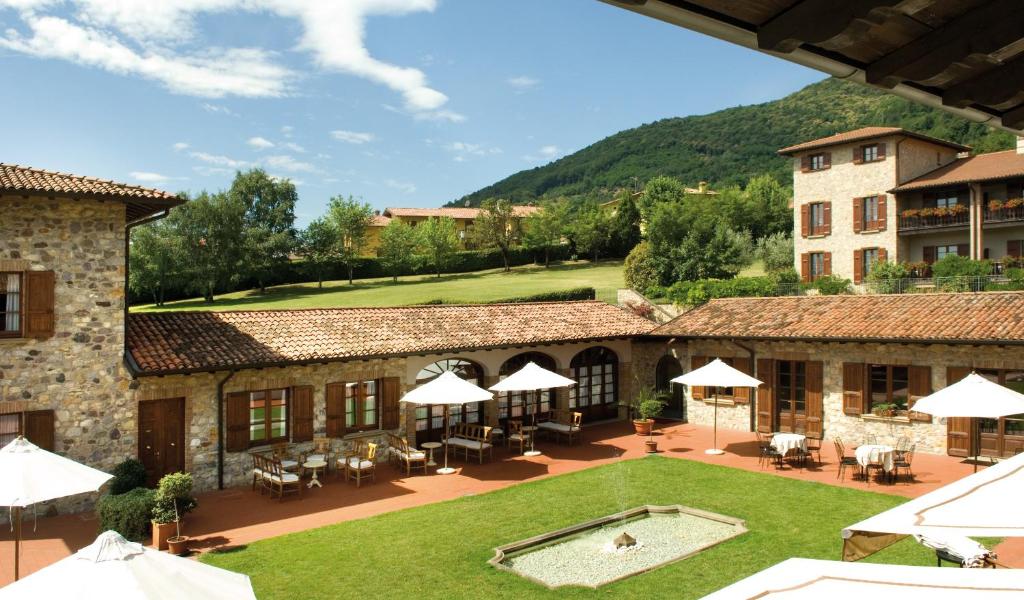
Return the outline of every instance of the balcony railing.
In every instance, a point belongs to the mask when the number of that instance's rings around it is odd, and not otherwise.
[[[947,209],[912,209],[903,211],[899,218],[899,231],[961,226],[967,226],[970,220],[969,213],[966,209],[961,211],[951,212]]]
[[[988,223],[1024,221],[1024,205],[1019,206],[1004,206],[996,208],[988,207],[984,212],[984,221]]]

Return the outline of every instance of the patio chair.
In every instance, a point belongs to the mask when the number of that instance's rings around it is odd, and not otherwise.
[[[763,467],[766,464],[770,462],[779,465],[782,459],[782,455],[771,445],[771,439],[766,436],[759,431],[755,431],[759,448],[759,465]]]
[[[864,445],[875,445],[878,443],[876,435],[871,434],[867,434],[864,439]]]
[[[369,478],[375,482],[375,458],[378,444],[373,443],[358,443],[355,447],[354,453],[348,455],[343,458],[338,460],[339,468],[343,468],[346,482],[352,479],[356,480],[357,488],[361,486],[362,479]]]
[[[822,432],[822,438],[811,437],[807,437],[807,446],[806,455],[814,461],[814,464],[820,465],[822,463],[821,456],[822,439],[824,435]]]
[[[396,460],[400,466],[404,465],[407,476],[410,476],[413,468],[422,469],[425,475],[427,472],[427,457],[426,453],[411,446],[406,438],[395,436],[395,442],[398,447],[392,447],[392,455]]]
[[[271,500],[276,489],[279,497],[279,501],[283,501],[283,497],[285,493],[298,493],[301,498],[303,487],[301,480],[298,474],[289,472],[284,469],[281,461],[275,458],[271,459],[264,457],[262,459],[264,466],[264,484],[269,489]]]
[[[517,443],[521,454],[525,452],[525,448],[528,447],[531,441],[531,433],[522,431],[523,423],[518,420],[508,420],[509,433],[506,437],[506,447],[510,447],[513,443]]]
[[[309,461],[321,460],[327,464],[324,468],[325,474],[329,470],[333,455],[333,442],[329,437],[323,436],[315,436],[313,439],[313,445],[309,450],[300,454],[299,464],[302,465]]]
[[[287,442],[279,442],[281,443],[276,443],[271,446],[271,451],[274,459],[278,460],[285,471],[293,471],[297,470],[299,466],[299,462],[291,457],[289,445]]]
[[[904,470],[909,476],[910,481],[913,482],[914,478],[911,466],[916,448],[916,444],[912,444],[909,449],[903,452],[901,456],[898,455],[894,460],[893,481],[898,480],[899,475],[901,470]]]
[[[257,453],[250,453],[253,465],[252,468],[252,490],[256,492],[256,487],[259,482],[260,485],[260,493],[262,494],[264,487],[263,485],[264,471],[263,457]]]
[[[536,434],[543,431],[553,436],[556,442],[562,436],[566,437],[569,445],[572,445],[574,440],[579,438],[581,434],[581,429],[582,413],[578,412],[572,412],[568,414],[568,418],[562,419],[563,412],[556,412],[557,416],[555,420],[551,420],[538,423]]]
[[[907,451],[913,441],[908,437],[902,434],[896,441],[894,448],[894,459],[899,460]]]
[[[835,437],[834,442],[838,462],[837,464],[838,468],[837,479],[842,479],[846,468],[848,467],[852,467],[858,470],[860,467],[855,456],[849,456],[845,454],[845,449],[841,439]]]

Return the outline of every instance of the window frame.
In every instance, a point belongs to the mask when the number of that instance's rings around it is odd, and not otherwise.
[[[0,448],[6,445],[11,441],[24,434],[25,423],[24,412],[20,411],[18,412],[12,412],[0,413],[0,420],[7,418],[14,417],[17,421],[17,425],[12,438],[8,440],[0,442]],[[12,435],[12,433],[5,433],[0,430],[0,436],[5,436]]]
[[[808,279],[812,282],[827,275],[824,273],[825,259],[825,252],[808,252]],[[817,265],[821,268],[816,270],[816,266]]]
[[[813,202],[808,204],[808,236],[826,236],[825,202]]]
[[[812,172],[817,171],[825,170],[827,167],[825,163],[825,152],[808,155],[808,170]]]
[[[617,405],[619,400],[618,390],[619,384],[619,360],[618,353],[611,349],[604,346],[592,346],[581,351],[574,355],[570,362],[570,378],[576,381],[576,385],[569,387],[568,408],[576,411],[596,407]],[[595,384],[592,378],[599,375],[601,377],[600,392],[595,403],[594,388]],[[594,373],[595,366],[600,366],[600,373]],[[605,359],[599,362],[595,359],[600,355]],[[585,399],[586,405],[580,402]],[[586,385],[582,382],[586,377]]]
[[[254,447],[271,445],[276,443],[289,442],[291,438],[291,410],[292,390],[289,386],[284,388],[270,388],[244,392],[248,394],[249,428],[249,446]],[[269,403],[272,399],[271,392],[282,391],[284,398],[284,436],[270,437],[273,423],[272,414]],[[252,412],[253,408],[254,394],[263,394],[264,410],[263,424],[266,438],[259,440],[254,440],[252,436],[253,432],[252,428],[254,424]]]
[[[874,263],[878,261],[880,248],[876,247],[871,248],[865,248],[861,250],[861,275],[865,280],[873,269]],[[869,253],[873,256],[869,260]]]
[[[344,428],[347,433],[381,430],[381,379],[376,379],[351,382],[345,382],[344,409]],[[374,406],[372,410],[374,417],[373,421],[367,422],[366,418],[367,412],[366,401],[369,396],[373,397]],[[373,394],[366,394],[366,384],[373,384]],[[349,417],[350,413],[354,417],[350,426]],[[350,399],[352,403],[352,411],[349,410]],[[350,394],[350,390],[356,393]]]
[[[959,257],[959,244],[946,244],[944,245],[935,245],[935,261],[937,262],[951,254]],[[951,248],[953,252],[949,252]]]
[[[897,404],[896,415],[905,416],[909,411],[910,387],[910,365],[896,365],[876,363],[865,363],[865,394],[867,398],[867,405],[868,413],[874,413],[875,405],[888,404]],[[885,369],[885,398],[876,400],[873,383],[876,381],[873,375],[876,368]],[[905,393],[902,397],[902,409],[898,405],[897,398],[894,394],[894,384],[896,380],[894,376],[894,369],[903,369],[907,375],[903,380]]]
[[[0,330],[0,338],[20,338],[24,337],[25,325],[25,278],[24,271],[0,271],[0,277],[5,278],[10,275],[15,275],[18,279],[18,304],[16,313],[8,313],[5,307],[0,304],[0,319],[6,324],[7,314],[17,314],[18,330]],[[5,306],[7,293],[3,293],[4,301]]]
[[[875,143],[876,144],[869,144],[861,146],[861,163],[867,163],[878,162],[885,159],[879,157],[879,144]],[[871,151],[871,157],[869,157],[869,151]]]
[[[867,231],[874,231],[878,230],[880,226],[879,219],[879,203],[880,197],[876,195],[872,196],[866,196],[861,199],[861,208],[862,230]],[[873,215],[873,219],[868,217]]]

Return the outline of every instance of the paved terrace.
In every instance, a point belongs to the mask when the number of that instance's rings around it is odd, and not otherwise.
[[[305,490],[301,501],[292,494],[281,503],[243,487],[199,495],[200,509],[188,516],[185,533],[193,538],[191,548],[200,551],[236,546],[279,535],[498,489],[530,480],[566,473],[623,459],[638,458],[644,455],[644,437],[633,435],[631,423],[616,422],[585,429],[583,443],[570,447],[542,441],[538,446],[545,454],[530,459],[498,448],[492,461],[482,465],[455,460],[451,463],[461,469],[456,475],[417,475],[408,477],[388,465],[378,466],[377,481],[359,489],[330,475],[322,489]],[[914,459],[915,483],[901,481],[892,485],[853,479],[849,469],[843,481],[837,481],[834,450],[827,442],[822,449],[823,464],[806,468],[760,467],[757,458],[757,446],[754,433],[719,430],[719,444],[728,452],[722,456],[708,456],[702,451],[711,447],[711,427],[679,424],[661,426],[656,436],[663,456],[699,461],[794,478],[912,497],[916,497],[970,474],[974,467],[956,458],[918,453]],[[21,573],[29,574],[64,557],[93,541],[99,524],[92,514],[40,518],[35,533],[30,522],[25,523]],[[13,545],[9,527],[0,530],[0,587],[10,582],[13,575]],[[1024,541],[1016,539],[998,547],[1001,562],[1024,568]]]

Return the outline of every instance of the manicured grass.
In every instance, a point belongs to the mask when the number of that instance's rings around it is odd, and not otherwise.
[[[217,296],[214,304],[206,304],[200,299],[172,302],[161,308],[150,305],[132,307],[132,311],[215,310],[240,310],[365,306],[394,306],[418,304],[437,299],[473,303],[581,287],[594,287],[600,300],[615,303],[616,289],[623,287],[622,261],[605,261],[594,263],[581,261],[554,265],[549,268],[534,266],[518,267],[507,273],[499,269],[471,273],[444,275],[440,278],[429,276],[402,277],[396,284],[391,278],[358,280],[352,286],[346,281],[325,282],[321,290],[316,283],[270,287],[263,296],[254,290]]]
[[[485,564],[497,546],[643,504],[680,504],[745,519],[749,532],[683,561],[600,588],[600,597],[633,598],[697,598],[790,557],[839,559],[842,527],[904,502],[904,498],[663,457],[647,457],[598,467],[479,495],[405,510],[265,540],[228,552],[203,555],[204,562],[251,575],[257,595],[263,600],[302,598],[594,598],[594,591],[581,588],[560,588],[555,592]],[[871,557],[871,561],[915,565],[933,565],[934,555],[909,539]]]
[[[764,266],[763,260],[759,259],[755,259],[751,264],[741,270],[737,275],[741,277],[747,277],[762,276],[766,274]]]

